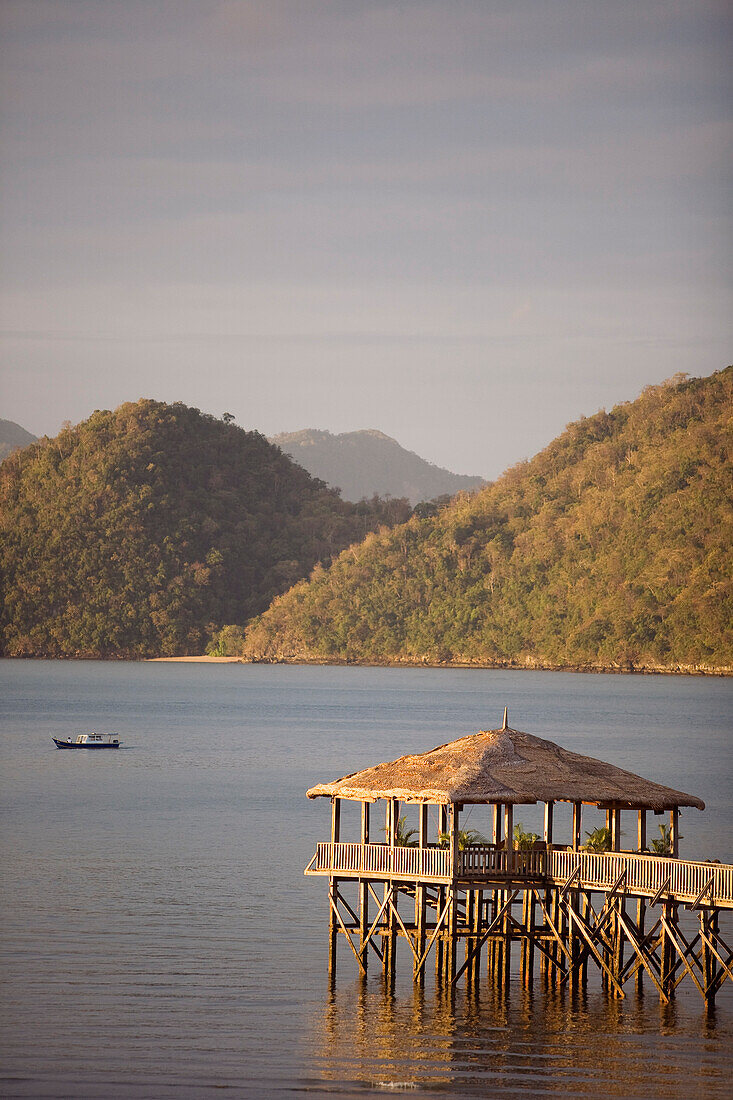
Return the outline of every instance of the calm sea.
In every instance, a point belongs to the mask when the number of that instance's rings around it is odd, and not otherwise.
[[[394,992],[386,991],[376,970],[360,985],[348,947],[342,943],[335,989],[327,982],[326,883],[301,875],[318,839],[329,838],[329,804],[304,798],[308,785],[498,724],[508,704],[510,724],[703,797],[708,809],[683,813],[682,855],[733,861],[730,766],[733,681],[711,679],[472,671],[0,661],[2,1048],[0,1094],[5,1097],[205,1097],[221,1090],[234,1097],[358,1097],[408,1091],[422,1097],[468,1096],[658,1097],[729,1096],[733,1067],[733,984],[729,983],[710,1012],[691,983],[683,983],[672,1006],[661,1007],[652,989],[615,1002],[602,995],[595,973],[582,996],[545,992],[539,979],[531,996],[515,981],[504,999],[488,988],[470,996],[461,985],[453,1002],[431,984],[418,994],[402,955]],[[58,752],[50,737],[92,730],[119,733],[125,745],[116,753]],[[533,827],[535,810],[517,812],[526,828]],[[468,827],[488,827],[477,807]]]

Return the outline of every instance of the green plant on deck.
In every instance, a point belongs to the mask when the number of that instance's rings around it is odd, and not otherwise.
[[[398,820],[395,830],[394,845],[397,847],[418,847],[418,842],[414,839],[417,835],[417,829],[406,829],[407,816],[403,815]]]
[[[475,830],[470,830],[464,829],[458,831],[458,847],[461,851],[468,847],[475,845],[488,843],[487,838]],[[438,838],[440,848],[448,848],[450,845],[450,833],[446,832],[441,832]]]
[[[534,845],[540,838],[539,834],[532,832],[525,832],[521,822],[517,822],[513,829],[514,849],[521,851],[528,851],[532,850]]]
[[[611,851],[611,829],[605,825],[590,832],[585,832],[588,839],[585,845],[583,845],[583,850],[590,852],[602,853]]]
[[[671,855],[673,851],[673,843],[671,826],[660,823],[659,828],[661,836],[650,841],[650,851],[655,854],[660,855]],[[678,840],[683,839],[679,835]]]

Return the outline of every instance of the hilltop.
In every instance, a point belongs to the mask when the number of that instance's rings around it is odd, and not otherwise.
[[[389,531],[374,534],[277,600],[247,631],[245,652],[252,659],[456,663],[518,667],[560,667],[733,671],[733,607],[731,573],[731,423],[733,367],[704,379],[680,378],[646,389],[639,399],[576,422],[531,461],[519,464],[477,495],[457,500],[431,518],[416,517]]]
[[[433,464],[401,446],[397,441],[377,430],[365,430],[334,434],[327,431],[307,429],[301,431],[276,435],[269,439],[314,476],[339,489],[343,498],[354,502],[374,495],[407,498],[413,506],[419,502],[478,488],[485,484],[484,478],[456,474]]]
[[[410,514],[405,502],[348,504],[260,436],[186,406],[144,400],[93,414],[88,420],[10,455],[0,466],[0,573],[3,585],[0,650],[5,656],[138,657],[202,652],[208,636],[229,622],[245,622],[313,568],[382,523]]]
[[[15,450],[25,447],[36,441],[36,437],[14,422],[8,420],[0,419],[0,461]]]

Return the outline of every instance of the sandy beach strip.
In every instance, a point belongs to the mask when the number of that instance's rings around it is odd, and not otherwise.
[[[148,658],[145,660],[153,662],[186,662],[209,663],[242,663],[242,658],[238,657],[216,656],[211,656],[204,655],[200,656],[189,656]]]

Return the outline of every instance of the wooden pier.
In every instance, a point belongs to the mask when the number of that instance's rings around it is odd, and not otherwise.
[[[419,756],[404,757],[310,790],[308,796],[331,798],[331,841],[319,844],[304,873],[329,878],[329,965],[334,973],[339,936],[346,940],[362,975],[373,960],[390,980],[396,973],[398,942],[408,944],[415,981],[423,982],[431,958],[438,983],[453,987],[461,980],[474,985],[485,970],[491,980],[508,986],[514,952],[522,983],[531,987],[537,970],[545,982],[574,987],[586,981],[590,963],[611,995],[624,997],[627,983],[649,981],[666,1003],[683,980],[692,981],[709,1005],[726,979],[733,980],[733,952],[720,934],[720,913],[733,911],[733,866],[678,858],[680,806],[705,807],[701,800],[507,727],[506,714],[504,728],[463,738]],[[581,841],[582,805],[604,808],[607,820],[600,839],[607,851],[585,851]],[[544,802],[544,835],[514,833],[514,806]],[[489,839],[461,829],[461,813],[467,805],[489,807]],[[669,824],[662,830],[668,852],[647,852],[647,813],[669,813]],[[359,840],[341,841],[341,806],[344,799],[361,803]],[[556,844],[553,834],[555,804],[564,801],[572,804],[571,844]],[[637,851],[620,851],[622,813],[635,816]],[[384,842],[374,842],[371,808],[378,799],[385,800]],[[400,809],[414,802],[419,806],[417,828],[406,835]]]

